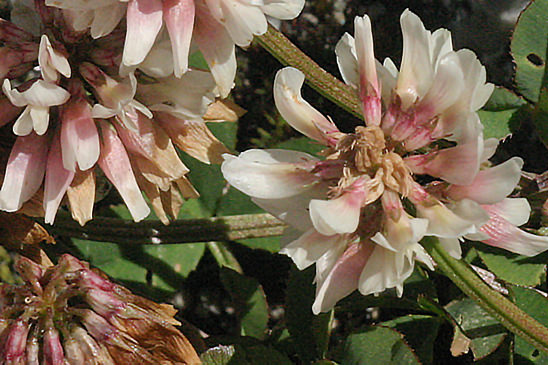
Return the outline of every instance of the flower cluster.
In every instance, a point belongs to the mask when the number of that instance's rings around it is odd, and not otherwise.
[[[0,284],[0,357],[8,364],[88,364],[164,364],[169,363],[192,364],[201,363],[191,344],[174,326],[181,324],[173,318],[175,311],[170,305],[157,304],[131,293],[126,289],[109,281],[100,273],[90,269],[88,265],[69,255],[63,255],[56,266],[44,267],[25,257],[20,257],[16,264],[17,270],[25,282],[23,286]]]
[[[281,252],[290,256],[300,270],[316,263],[316,299],[312,308],[315,314],[331,309],[337,301],[357,289],[364,295],[381,292],[392,287],[401,295],[404,281],[412,273],[416,259],[433,269],[433,262],[419,242],[425,235],[438,237],[445,249],[455,258],[461,257],[460,241],[467,238],[525,255],[534,255],[548,249],[548,238],[533,235],[517,228],[528,220],[530,209],[527,200],[507,198],[519,181],[523,161],[518,157],[491,168],[488,160],[496,150],[497,140],[483,140],[482,127],[476,112],[488,100],[494,86],[487,83],[485,70],[471,50],[453,50],[450,32],[442,28],[432,33],[426,30],[418,17],[409,11],[402,13],[403,53],[399,70],[389,58],[380,63],[375,59],[370,21],[367,16],[355,18],[355,38],[346,33],[336,46],[337,59],[344,82],[356,89],[361,102],[365,123],[350,133],[341,132],[331,120],[325,117],[302,98],[300,92],[305,76],[295,68],[283,68],[275,77],[274,96],[278,111],[293,128],[325,146],[320,158],[302,152],[279,150],[249,150],[237,156],[226,155],[222,168],[225,178],[236,188],[253,197],[254,202],[290,225]]]
[[[0,76],[4,95],[0,96],[0,127],[12,128],[15,138],[7,163],[0,192],[0,209],[9,212],[18,211],[33,197],[42,201],[46,223],[53,223],[59,206],[66,195],[74,218],[82,224],[91,219],[95,197],[96,176],[105,175],[119,192],[135,221],[141,220],[151,212],[141,192],[145,192],[158,217],[165,223],[176,216],[184,197],[196,197],[197,193],[186,178],[188,170],[179,157],[174,144],[192,156],[206,163],[221,161],[220,155],[227,150],[206,127],[207,111],[216,106],[217,96],[225,96],[232,86],[234,74],[234,42],[241,45],[248,44],[253,35],[266,31],[266,14],[282,17],[296,16],[302,4],[289,11],[280,3],[254,5],[225,0],[216,5],[189,1],[42,1],[14,1],[10,21],[0,19]],[[188,67],[190,44],[196,44],[210,65],[211,72]],[[171,40],[172,50],[164,48],[167,34]],[[210,5],[217,9],[218,4],[224,4],[216,14],[208,10]],[[248,20],[247,27],[239,23],[240,17]],[[165,51],[174,55],[166,58]]]

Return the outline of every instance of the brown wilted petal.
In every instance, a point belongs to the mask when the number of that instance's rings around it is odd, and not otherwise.
[[[71,216],[83,226],[87,222],[92,219],[96,185],[95,174],[93,170],[89,169],[90,170],[82,171],[78,170],[75,174],[73,181],[67,190],[67,195],[70,206]]]
[[[222,163],[222,154],[230,152],[213,134],[208,128],[206,124],[202,121],[188,121],[175,117],[167,112],[156,112],[155,118],[167,132],[176,145],[185,152],[197,159],[205,163]]]
[[[203,117],[204,120],[208,122],[236,122],[240,117],[244,115],[247,111],[232,101],[227,99],[218,100],[211,104],[209,106],[206,112]]]

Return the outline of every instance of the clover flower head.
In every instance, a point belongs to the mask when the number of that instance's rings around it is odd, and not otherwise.
[[[507,198],[519,181],[523,161],[515,157],[495,167],[487,167],[487,159],[495,152],[496,140],[483,141],[482,126],[476,112],[489,98],[494,86],[486,82],[486,71],[472,51],[466,50],[453,51],[450,33],[444,29],[429,33],[416,15],[407,10],[400,16],[404,44],[400,69],[388,58],[382,64],[375,59],[370,21],[367,15],[355,19],[355,38],[346,33],[336,46],[337,61],[344,81],[355,89],[361,102],[365,125],[358,125],[353,132],[345,133],[302,98],[300,91],[305,77],[299,70],[289,67],[278,71],[274,84],[275,103],[282,117],[296,130],[325,146],[320,158],[301,152],[278,150],[249,150],[237,156],[225,155],[222,171],[231,185],[252,197],[255,203],[290,225],[280,252],[290,256],[300,270],[316,264],[316,299],[312,308],[314,313],[328,311],[339,300],[357,289],[364,295],[381,292],[392,287],[401,295],[404,280],[411,275],[416,259],[433,270],[433,262],[419,242],[424,236],[437,236],[450,255],[461,258],[460,240],[469,238],[525,255],[534,255],[548,249],[548,238],[532,235],[516,227],[526,222],[531,210],[526,200]]]
[[[21,285],[0,284],[0,336],[3,340],[0,349],[0,355],[6,363],[18,364],[23,363],[72,364],[95,363],[105,364],[128,363],[150,364],[165,363],[201,363],[190,342],[173,326],[181,324],[172,317],[176,311],[169,305],[155,303],[133,294],[125,288],[111,282],[101,272],[91,269],[88,264],[67,254],[62,256],[56,266],[43,266],[25,257],[19,257],[15,267],[25,282]]]
[[[14,9],[37,19],[37,25],[14,13],[14,22],[0,20],[0,58],[5,60],[0,70],[3,94],[0,98],[0,128],[11,128],[15,136],[0,187],[0,209],[9,212],[19,211],[33,196],[41,200],[46,223],[53,223],[59,207],[67,199],[74,218],[82,224],[92,219],[96,184],[99,169],[119,192],[135,221],[143,220],[151,211],[142,193],[145,193],[158,217],[166,224],[175,217],[184,198],[198,196],[186,176],[188,170],[178,155],[175,145],[208,163],[220,160],[220,154],[228,150],[208,131],[203,116],[219,95],[212,72],[190,69],[178,78],[149,70],[151,74],[136,69],[120,74],[124,50],[124,40],[132,31],[130,25],[120,21],[127,7],[145,6],[147,2],[133,1],[128,4],[115,1],[46,1],[42,0],[18,5]]]

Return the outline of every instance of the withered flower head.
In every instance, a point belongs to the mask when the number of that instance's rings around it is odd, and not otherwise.
[[[24,280],[24,285],[0,284],[0,356],[6,364],[189,364],[201,363],[189,341],[173,326],[181,324],[174,319],[175,309],[170,305],[158,304],[133,294],[129,290],[111,282],[101,272],[90,269],[89,265],[67,254],[62,256],[56,266],[44,267],[25,257],[19,257],[15,268]]]

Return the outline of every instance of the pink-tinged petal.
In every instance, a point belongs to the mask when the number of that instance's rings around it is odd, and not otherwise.
[[[277,72],[274,83],[274,98],[276,106],[282,116],[294,129],[315,140],[326,145],[332,143],[330,135],[338,132],[337,127],[301,97],[301,88],[304,82],[305,76],[301,71],[291,67],[287,67]]]
[[[134,220],[137,222],[145,218],[151,212],[145,201],[138,186],[127,154],[121,141],[112,126],[103,120],[101,126],[102,141],[101,152],[98,162],[99,165],[107,177],[113,184],[121,195],[129,210]]]
[[[17,138],[9,157],[2,186],[0,190],[0,209],[10,212],[18,211],[24,202],[31,198],[40,187],[42,183],[46,166],[48,147],[48,140],[46,136],[39,136],[34,133],[25,136],[21,136]]]
[[[30,326],[28,322],[21,319],[16,319],[10,326],[3,344],[2,356],[4,360],[3,362],[7,364],[25,364],[25,348]]]
[[[381,92],[376,70],[376,62],[374,54],[374,49],[370,18],[366,15],[363,17],[356,17],[354,21],[355,31],[355,45],[360,77],[359,89],[365,120],[367,125],[380,125],[381,119]]]
[[[288,20],[296,18],[301,12],[304,6],[305,2],[304,0],[264,0],[261,8],[265,14],[277,19]]]
[[[94,121],[91,114],[91,106],[83,99],[76,99],[63,108],[61,114],[61,144],[62,148],[63,164],[65,168],[70,171],[76,171],[76,166],[83,171],[87,170],[95,165],[99,157],[100,151],[100,145],[98,132]]]
[[[404,161],[414,174],[427,174],[432,176],[441,178],[449,183],[461,185],[468,185],[474,180],[479,170],[479,166],[483,140],[481,135],[475,139],[471,139],[469,142],[457,145],[457,146],[436,151],[423,155],[416,155],[404,158]]]
[[[421,124],[427,123],[431,118],[443,111],[454,103],[464,90],[464,77],[457,55],[453,53],[449,53],[440,60],[437,66],[432,85],[421,99],[416,110],[418,121]]]
[[[205,4],[200,1],[196,3],[196,24],[194,30],[195,41],[204,57],[218,86],[221,98],[226,98],[233,86],[236,70],[235,46],[223,25],[213,18]]]
[[[330,310],[336,303],[336,302],[349,294],[358,288],[360,276],[366,263],[373,251],[374,247],[371,243],[365,242],[359,242],[350,245],[339,258],[335,257],[336,261],[326,276],[324,269],[324,274],[320,278],[316,278],[317,283],[316,298],[313,304],[312,309],[313,313],[316,314]]]
[[[163,0],[163,16],[170,38],[172,46],[174,67],[174,73],[176,77],[180,77],[188,68],[188,58],[192,34],[194,26],[194,22],[195,8],[193,0]]]
[[[224,23],[227,31],[235,44],[241,47],[249,46],[252,40],[254,35],[262,35],[267,31],[268,25],[266,18],[262,10],[258,6],[245,4],[237,0],[223,0],[220,3],[224,17]]]
[[[322,235],[313,228],[303,234],[297,239],[295,241],[291,242],[279,251],[279,253],[289,256],[293,261],[299,270],[303,270],[314,263],[330,249],[334,249],[339,245],[346,244],[346,239],[341,235],[326,236]]]
[[[534,256],[548,249],[548,237],[544,236],[539,236],[529,233],[518,228],[499,214],[500,208],[496,205],[485,205],[483,209],[487,210],[490,216],[490,220],[480,228],[481,232],[485,233],[491,238],[481,241],[484,243],[496,247],[504,249],[517,254],[528,256]]]
[[[460,217],[445,206],[444,204],[439,203],[432,205],[416,205],[418,217],[428,219],[429,222],[426,234],[446,238],[457,238],[469,233],[473,233],[476,231],[475,222],[464,219]]]
[[[512,224],[517,226],[521,226],[529,221],[531,209],[529,202],[526,198],[507,198],[497,203],[490,205],[482,206],[488,211],[494,210],[500,216]]]
[[[134,131],[125,128],[119,124],[115,124],[118,134],[125,146],[131,152],[143,156],[156,166],[159,170],[166,174],[172,179],[176,179],[180,178],[190,171],[181,161],[169,137],[165,131],[150,119],[146,118],[143,114],[139,113],[136,122],[136,130]]]
[[[226,180],[237,189],[252,197],[263,199],[275,199],[291,197],[303,192],[319,181],[319,178],[310,172],[318,159],[303,152],[279,150],[250,150],[243,153],[238,157],[225,154],[221,170]]]
[[[63,346],[61,345],[60,338],[58,331],[54,327],[52,322],[50,327],[45,331],[43,339],[43,343],[44,363],[47,365],[63,365],[65,357],[64,355]]]
[[[481,204],[493,204],[499,202],[511,193],[518,183],[521,176],[521,169],[523,166],[523,160],[517,156],[507,161],[494,167],[480,171],[476,176],[470,185],[452,185],[447,189],[447,194],[452,200],[471,199]]]
[[[162,16],[162,0],[132,0],[128,2],[127,15],[127,30],[122,59],[123,64],[127,66],[132,66],[137,65],[143,61],[152,47],[161,28],[163,23]]]
[[[48,156],[44,188],[44,197],[43,204],[45,212],[44,221],[48,224],[53,224],[59,206],[64,196],[74,177],[74,171],[69,171],[63,167],[63,161],[61,151],[61,144],[59,135],[57,134],[53,139]]]
[[[310,211],[310,216],[314,226],[319,233],[328,236],[336,234],[351,233],[357,230],[359,224],[361,209],[365,201],[367,193],[367,189],[361,184],[357,184],[361,186],[352,187],[337,198],[328,200],[311,200],[309,205]]]

